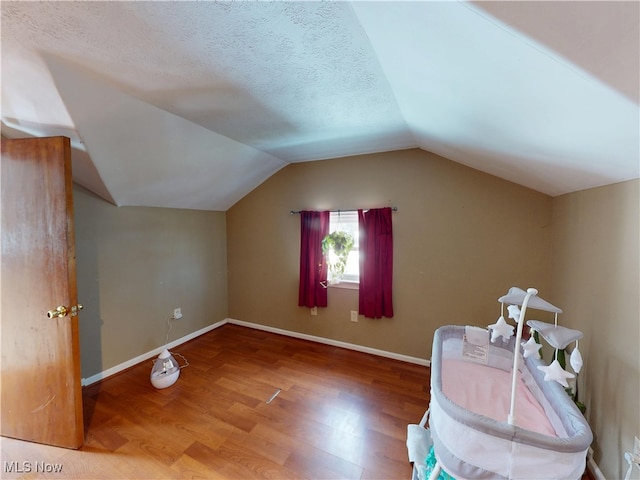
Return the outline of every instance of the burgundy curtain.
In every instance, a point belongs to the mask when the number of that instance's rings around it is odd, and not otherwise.
[[[321,307],[327,307],[327,290],[326,285],[328,268],[322,253],[321,243],[323,238],[329,234],[329,226],[330,214],[327,210],[322,212],[308,211],[300,211],[301,223],[300,270],[299,297],[298,305],[311,308],[316,306]]]
[[[359,232],[360,266],[359,301],[359,313],[369,318],[393,317],[392,292],[393,258],[392,211],[390,207],[377,209],[371,209],[367,211],[358,210]]]

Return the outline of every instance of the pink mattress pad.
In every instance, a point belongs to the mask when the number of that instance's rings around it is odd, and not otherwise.
[[[510,408],[511,390],[511,373],[484,365],[457,360],[443,359],[442,364],[442,381],[443,393],[450,399],[461,407],[500,422],[506,422]],[[523,382],[518,378],[515,424],[522,428],[550,436],[557,436],[542,407]]]

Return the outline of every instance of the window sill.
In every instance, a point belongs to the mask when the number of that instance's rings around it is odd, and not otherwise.
[[[352,290],[358,290],[359,288],[359,283],[351,282],[343,282],[345,281],[335,284],[329,284],[328,287],[331,288],[345,289]]]

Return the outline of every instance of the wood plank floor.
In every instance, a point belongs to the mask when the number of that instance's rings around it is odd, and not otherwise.
[[[2,478],[149,479],[254,479],[411,479],[411,470],[405,445],[407,424],[419,422],[429,402],[429,368],[232,325],[226,325],[172,350],[185,356],[191,365],[183,369],[176,384],[164,390],[155,390],[148,381],[152,362],[146,362],[87,389],[84,394],[86,442],[79,452],[2,438]],[[280,392],[271,402],[267,402],[279,388]]]

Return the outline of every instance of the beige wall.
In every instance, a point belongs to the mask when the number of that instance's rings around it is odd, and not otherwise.
[[[470,324],[485,325],[495,322],[500,312],[497,298],[514,285],[525,287],[536,286],[543,296],[550,286],[551,198],[547,196],[419,150],[406,150],[323,161],[293,164],[280,171],[232,207],[227,213],[229,288],[229,316],[233,318],[426,359],[430,358],[434,329],[445,324]],[[297,306],[299,255],[299,215],[290,215],[290,210],[397,206],[394,216],[394,318],[373,320],[360,317],[358,323],[350,323],[350,311],[358,308],[357,291],[330,288],[328,308],[311,317],[309,309]]]
[[[553,198],[487,175],[418,149],[290,165],[265,182],[225,213],[133,207],[116,208],[78,186],[74,188],[79,297],[86,307],[81,316],[82,375],[86,378],[164,344],[168,318],[176,306],[183,307],[184,319],[174,323],[169,342],[228,317],[422,358],[430,358],[433,331],[442,324],[492,324],[500,311],[496,298],[513,285],[538,288],[542,297],[565,309],[560,322],[586,333],[579,346],[586,362],[579,387],[594,434],[595,458],[607,478],[621,478],[625,469],[622,453],[631,449],[633,436],[640,434],[638,402],[640,370],[639,253],[639,180]],[[341,209],[398,206],[394,216],[394,319],[349,321],[350,310],[357,310],[357,291],[330,289],[328,309],[320,309],[317,317],[297,305],[299,253],[299,216],[288,214],[291,209]]]
[[[581,399],[587,404],[587,417],[594,432],[594,458],[607,479],[622,479],[627,466],[622,454],[632,449],[634,435],[640,435],[640,307],[639,260],[640,240],[639,228],[640,208],[639,187],[640,181],[636,180],[556,197],[553,201],[553,291],[564,311],[563,322],[584,332],[580,347],[585,362],[584,371],[580,378]],[[637,469],[633,478],[639,478]]]
[[[176,307],[181,307],[184,317],[172,323],[169,341],[175,340],[221,320],[227,318],[226,232],[225,213],[138,207],[115,207],[78,186],[74,186],[74,198],[79,301],[85,306],[80,318],[80,333],[82,376],[86,378],[164,345],[168,328],[167,322]]]

